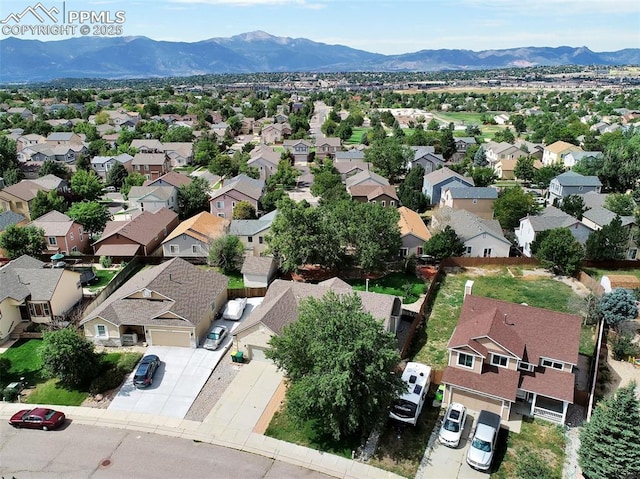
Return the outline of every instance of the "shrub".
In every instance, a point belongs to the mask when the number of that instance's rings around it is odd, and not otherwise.
[[[0,357],[0,381],[6,376],[11,368],[12,364],[10,359],[5,357]]]
[[[611,341],[612,355],[615,360],[624,360],[631,356],[634,357],[640,355],[640,347],[636,344],[632,342],[633,336],[629,334],[618,334],[613,337]]]
[[[99,260],[100,265],[104,268],[110,268],[112,264],[112,258],[108,256],[101,256]]]
[[[131,353],[124,353],[119,360],[116,367],[120,369],[124,372],[127,373],[131,372],[142,357],[142,353],[129,352]]]
[[[89,392],[92,394],[98,394],[115,388],[119,386],[128,372],[124,371],[117,366],[107,370],[101,375],[92,380],[89,387]]]

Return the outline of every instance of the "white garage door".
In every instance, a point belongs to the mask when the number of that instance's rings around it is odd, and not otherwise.
[[[249,346],[249,350],[250,358],[251,360],[266,361],[271,361],[265,357],[265,348],[258,347],[254,346]]]
[[[451,402],[457,402],[461,403],[470,409],[475,411],[486,410],[493,412],[499,415],[502,413],[502,401],[493,399],[466,391],[453,388]]]
[[[149,329],[147,332],[149,342],[151,346],[168,346],[191,347],[191,337],[189,331],[183,331],[161,330]]]

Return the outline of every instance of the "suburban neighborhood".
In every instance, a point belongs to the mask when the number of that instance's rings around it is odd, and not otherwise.
[[[635,87],[558,89],[555,84],[527,89],[469,88],[343,88],[339,76],[306,89],[239,83],[235,88],[167,82],[152,87],[0,89],[0,415],[16,427],[57,428],[103,425],[186,438],[288,462],[330,477],[574,478],[635,477],[639,466],[624,462],[601,466],[613,475],[593,476],[591,461],[602,453],[594,445],[610,434],[602,423],[633,429],[639,412],[627,421],[606,414],[639,401],[635,383],[640,380],[640,269],[638,258],[640,203],[640,91]],[[614,446],[629,449],[639,434],[637,427]],[[46,423],[46,411],[62,411],[55,424]],[[536,464],[537,476],[524,476]]]

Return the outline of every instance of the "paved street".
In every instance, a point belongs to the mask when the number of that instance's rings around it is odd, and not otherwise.
[[[253,454],[191,440],[140,432],[75,424],[71,423],[59,431],[15,430],[4,421],[0,425],[0,474],[18,479],[58,478],[62,479],[89,478],[105,479],[178,477],[187,478],[202,478],[207,477],[249,479],[324,479],[330,476],[290,464]]]

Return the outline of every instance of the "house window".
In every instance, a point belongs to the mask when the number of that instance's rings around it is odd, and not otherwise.
[[[169,248],[170,248],[170,252],[171,254],[175,254],[179,253],[179,246],[177,245],[170,245]]]
[[[530,372],[534,370],[534,366],[533,364],[521,361],[518,361],[517,369],[524,371],[528,371]]]
[[[57,245],[57,241],[56,237],[48,237],[48,241],[49,245],[55,246]]]
[[[74,245],[71,251],[73,252],[77,252],[78,251],[77,246]]]
[[[400,256],[402,257],[406,257],[408,254],[408,248],[403,247],[403,248],[400,249]]]
[[[29,306],[30,317],[50,317],[51,315],[50,309],[48,303],[31,303],[30,301]]]
[[[108,334],[106,326],[102,324],[98,324],[95,328],[96,336],[98,338],[108,338]]]
[[[235,208],[236,204],[236,202],[234,201],[232,201],[232,208]]]
[[[458,353],[458,357],[457,364],[460,366],[468,368],[473,368],[474,361],[474,357],[471,355],[463,353]]]
[[[473,200],[473,204],[477,204],[478,202],[477,198],[474,198]]]
[[[544,367],[550,367],[554,369],[562,370],[563,368],[563,363],[558,362],[548,359],[542,359],[541,365]]]
[[[192,252],[193,254],[197,254],[198,250],[197,252],[197,245],[192,245]]]
[[[386,206],[386,202],[385,200],[381,200],[381,206],[384,207]]]
[[[483,253],[483,257],[491,257],[491,252],[492,252],[491,248],[485,248]]]
[[[248,236],[247,238],[247,242],[250,243],[254,242],[253,241],[253,237],[252,236]]]
[[[471,246],[467,246],[466,249],[465,253],[466,255],[470,255],[472,251],[472,247]]]
[[[630,249],[628,253],[628,258],[632,260],[635,260],[637,257],[637,248],[632,248],[634,249]]]
[[[216,204],[216,208],[219,209],[223,209],[224,207],[224,202],[222,201],[217,201]]]
[[[393,206],[391,207],[395,206],[395,200],[391,200],[390,202],[390,206]]]
[[[418,255],[422,255],[423,253],[423,248],[420,246],[419,245],[416,249],[417,256]]]
[[[507,367],[508,363],[508,357],[496,354],[492,354],[491,359],[491,364],[496,366],[503,367]]]
[[[261,236],[258,237],[258,242],[259,244],[263,244],[263,237]]]
[[[225,213],[217,213],[217,216],[223,218],[225,218]]]
[[[70,240],[73,241],[74,239],[74,235],[72,231],[70,234]]]

